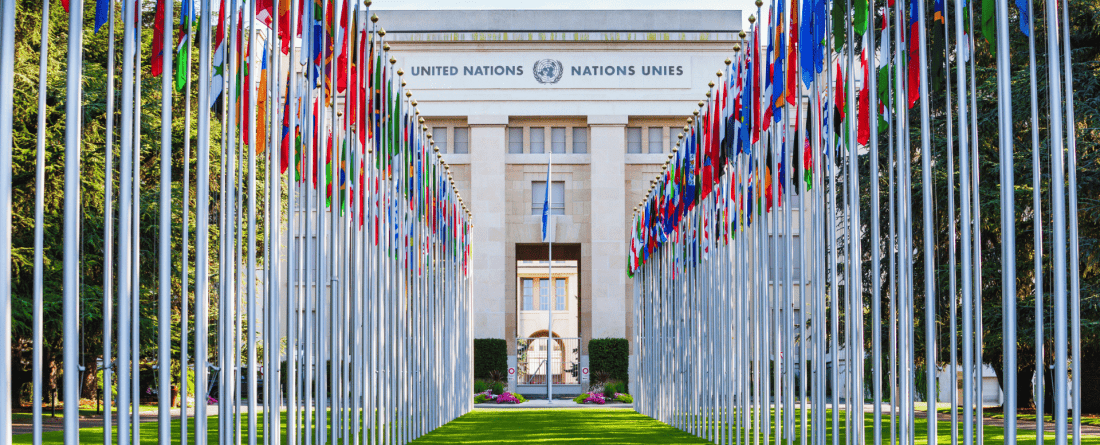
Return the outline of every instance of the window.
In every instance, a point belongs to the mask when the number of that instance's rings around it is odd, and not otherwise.
[[[648,153],[662,153],[663,149],[663,128],[655,127],[650,127],[648,130]]]
[[[627,153],[633,154],[642,152],[641,129],[640,127],[627,127]]]
[[[562,154],[566,153],[566,132],[564,127],[553,127],[551,130],[551,152],[557,154]]]
[[[586,154],[588,151],[588,133],[586,127],[575,127],[571,130],[573,131],[572,152],[575,154]]]
[[[538,127],[532,127],[530,130],[530,153],[537,154],[545,153],[545,135],[544,128]]]
[[[431,132],[435,146],[439,148],[439,153],[447,153],[448,139],[448,127],[433,127]]]
[[[458,154],[469,154],[469,127],[456,127],[454,130],[453,153]]]
[[[563,278],[555,279],[555,310],[562,311],[566,310],[566,280]]]
[[[779,234],[778,236],[773,234],[768,239],[768,250],[769,254],[768,261],[768,266],[771,282],[785,282],[786,278],[786,268],[788,264],[787,257],[794,258],[790,263],[792,282],[802,282],[800,265],[799,263],[803,256],[802,254],[803,244],[800,236],[796,234],[791,238],[793,251],[788,253],[786,248],[787,238],[785,234]]]
[[[550,214],[555,215],[565,215],[564,192],[564,181],[553,181],[551,185],[551,191]],[[546,190],[546,181],[532,181],[532,215],[541,215],[542,213]]]
[[[534,310],[533,299],[533,280],[529,278],[525,278],[522,280],[523,304],[523,310]]]
[[[676,127],[669,127],[669,152],[672,152],[673,148],[675,148],[678,141],[678,136],[681,129]]]
[[[549,310],[549,296],[550,288],[548,279],[539,279],[539,299],[539,310],[545,311]]]
[[[514,154],[523,153],[523,128],[508,128],[508,153]]]

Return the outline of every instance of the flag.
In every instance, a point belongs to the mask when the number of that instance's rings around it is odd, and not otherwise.
[[[996,0],[982,0],[981,9],[981,27],[983,35],[989,44],[991,54],[995,54],[997,45],[996,26]],[[915,0],[912,0],[915,4]]]
[[[113,0],[96,0],[95,23],[94,32],[97,34],[102,25],[106,23],[109,20],[111,8],[113,8]],[[187,2],[186,0],[185,0],[185,7]],[[65,11],[68,11],[67,6]]]
[[[908,55],[908,107],[912,109],[920,97],[919,84],[919,73],[920,67],[919,42],[921,30],[917,19],[918,9],[918,0],[910,0],[909,23],[910,27]],[[994,0],[986,0],[985,1],[991,2]]]
[[[285,174],[289,165],[289,159],[290,131],[292,123],[292,116],[290,112],[291,98],[291,91],[290,86],[292,82],[291,73],[288,72],[287,85],[286,93],[284,97],[284,113],[282,125],[282,131],[280,141],[280,173]]]
[[[807,124],[804,126],[806,135],[805,140],[803,154],[804,178],[806,185],[806,190],[811,190],[813,182],[813,155],[812,151],[813,141],[817,135],[812,131],[815,127],[814,112],[815,108],[821,104],[811,104],[808,108]]]
[[[1018,10],[1019,16],[1019,26],[1022,33],[1026,36],[1030,36],[1030,16],[1028,0],[1015,0],[1015,4]],[[942,11],[942,0],[937,0],[937,3],[940,7],[940,11]]]
[[[799,54],[798,50],[799,30],[799,20],[801,19],[798,14],[797,2],[791,7],[790,20],[790,29],[788,39],[789,42],[787,54],[788,59],[787,76],[785,83],[787,90],[785,94],[787,103],[793,106],[798,104],[798,86],[796,76],[797,69],[799,64],[799,59],[795,54]]]
[[[153,37],[151,44],[151,50],[150,75],[153,77],[160,76],[163,71],[163,65],[164,47],[163,43],[164,37],[164,4],[166,0],[157,0],[155,11],[155,16],[153,26],[154,30]]]
[[[783,25],[785,0],[778,0],[778,10],[776,16],[775,31],[773,43],[775,47],[775,57],[772,68],[772,87],[771,102],[775,108],[774,113],[775,122],[779,122],[781,118],[781,108],[786,101],[785,75],[784,72],[786,60],[786,51],[784,29]],[[769,44],[769,56],[773,47]]]
[[[861,62],[863,70],[863,79],[861,88],[858,99],[858,107],[857,142],[861,145],[865,146],[869,144],[870,130],[870,115],[871,113],[869,101],[869,87],[870,73],[866,58],[867,46],[865,45],[861,54]]]
[[[262,47],[263,54],[261,63],[260,78],[256,106],[257,110],[256,127],[256,145],[257,154],[261,154],[265,151],[267,142],[266,132],[267,126],[267,109],[268,87],[267,75],[268,55],[266,47],[266,41]],[[251,83],[246,86],[251,89]]]
[[[175,81],[175,91],[182,91],[186,84],[189,68],[190,59],[189,55],[190,39],[188,32],[188,26],[193,22],[194,14],[192,4],[190,0],[182,0],[180,19],[177,43],[177,63]],[[97,21],[99,20],[98,11],[99,3],[108,3],[114,0],[97,0]]]
[[[815,39],[817,22],[816,8],[818,2],[815,0],[803,0],[799,26],[799,34],[804,38],[802,46],[798,47],[799,55],[800,67],[802,71],[802,78],[804,85],[808,88],[814,80],[815,73],[817,72],[815,66],[815,55],[818,51],[816,47],[820,45],[820,41]]]
[[[856,39],[862,38],[866,31],[868,19],[868,5],[867,0],[853,0],[853,13],[852,24]]]
[[[215,50],[213,66],[214,70],[210,80],[210,87],[208,103],[208,107],[213,107],[216,101],[222,93],[224,81],[223,72],[224,74],[226,50],[224,38],[225,36],[224,25],[226,14],[226,9],[225,0],[221,0],[220,4],[218,21],[215,36]]]
[[[273,12],[273,7],[272,0],[256,0],[256,19],[266,26],[270,26],[272,22]]]
[[[278,15],[278,33],[281,44],[281,52],[288,55],[290,43],[293,38],[290,27],[290,13],[292,4],[292,0],[280,0]],[[300,15],[298,18],[298,26],[300,26]]]
[[[832,1],[832,15],[831,19],[834,44],[834,51],[839,52],[845,44],[846,32],[845,24],[847,16],[847,12],[845,8],[845,2],[841,1]]]

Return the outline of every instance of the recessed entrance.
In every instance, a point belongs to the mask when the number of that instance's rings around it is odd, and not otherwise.
[[[581,322],[580,244],[554,244],[553,249],[553,262],[549,261],[550,253],[546,244],[516,245],[516,332],[516,390],[524,394],[545,395],[548,375],[555,386],[555,395],[580,392]]]

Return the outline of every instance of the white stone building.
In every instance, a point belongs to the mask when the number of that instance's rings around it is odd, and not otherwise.
[[[517,365],[517,338],[545,336],[547,319],[540,292],[552,292],[555,308],[554,337],[578,338],[580,366],[585,366],[588,339],[632,336],[632,285],[626,276],[626,251],[632,207],[642,198],[667,157],[684,123],[732,52],[743,21],[739,10],[660,11],[536,10],[449,11],[390,10],[378,12],[393,54],[405,78],[474,215],[472,268],[475,338],[506,338],[512,363]],[[541,211],[550,152],[554,161],[550,187],[554,229],[553,260],[563,265],[550,289],[543,290],[549,250],[541,237]],[[558,311],[559,294],[566,300]],[[561,389],[564,394],[578,386]]]

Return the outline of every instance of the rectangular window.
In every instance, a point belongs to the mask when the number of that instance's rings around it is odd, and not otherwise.
[[[551,185],[551,191],[550,214],[555,215],[565,215],[564,190],[564,181],[553,181]],[[541,215],[542,213],[546,190],[546,181],[532,181],[532,215]]]
[[[672,152],[672,149],[676,147],[676,143],[678,142],[678,135],[681,129],[676,127],[669,127],[669,152]]]
[[[534,310],[533,299],[533,280],[529,278],[525,278],[522,280],[523,304],[523,310]]]
[[[633,154],[642,153],[642,135],[640,127],[627,127],[627,153]]]
[[[550,287],[548,279],[539,279],[539,310],[545,311],[549,310],[549,297]]]
[[[469,154],[469,127],[456,127],[454,130],[453,153],[458,154]]]
[[[431,132],[432,136],[435,143],[435,147],[438,147],[440,153],[445,154],[447,153],[448,145],[448,127],[432,127]]]
[[[530,153],[537,154],[545,153],[545,135],[544,128],[538,127],[532,127],[530,130]]]
[[[513,154],[518,154],[523,153],[523,147],[524,143],[523,138],[523,128],[508,128],[508,153]]]
[[[648,130],[648,153],[662,153],[663,149],[663,128],[657,127],[650,127]]]
[[[551,147],[552,153],[558,154],[562,154],[566,153],[566,129],[563,127],[553,127],[551,130]]]
[[[586,127],[575,127],[571,130],[573,131],[572,152],[575,154],[586,154],[588,151],[588,133]]]
[[[566,284],[566,280],[562,278],[557,278],[559,279],[555,279],[555,310],[562,311],[566,311],[566,293],[567,289]]]

